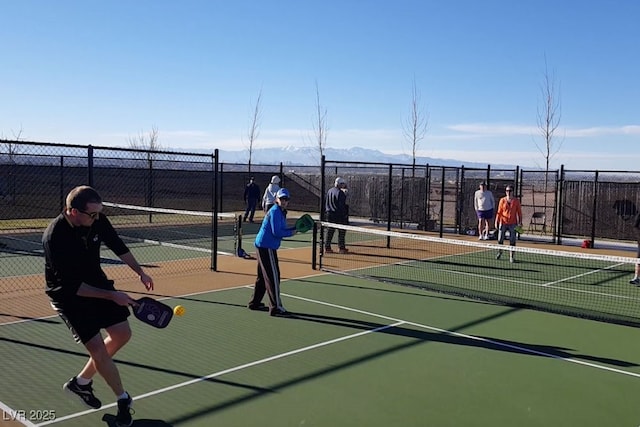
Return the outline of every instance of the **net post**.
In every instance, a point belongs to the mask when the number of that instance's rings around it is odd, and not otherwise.
[[[387,231],[391,231],[392,213],[392,196],[393,174],[393,165],[389,163],[388,167],[387,200]],[[391,238],[387,237],[387,248],[391,247],[390,246],[390,239]]]
[[[236,218],[236,223],[234,227],[234,237],[235,245],[234,243],[235,253],[236,256],[241,257],[243,253],[242,240],[242,231],[243,215],[239,214]]]
[[[213,211],[211,227],[212,227],[212,239],[211,270],[216,271],[218,270],[217,266],[218,234],[218,213],[219,205],[218,207],[219,171],[219,150],[215,148],[213,156],[212,192],[213,201],[212,205]]]
[[[311,261],[313,270],[317,270],[317,245],[318,241],[317,236],[318,227],[317,226],[317,222],[314,221],[312,238],[312,259]]]

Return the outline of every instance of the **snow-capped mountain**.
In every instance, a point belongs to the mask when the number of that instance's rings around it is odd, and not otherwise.
[[[254,149],[252,155],[252,164],[277,164],[281,162],[285,164],[311,166],[320,164],[320,158],[318,150],[313,147],[298,147],[287,146],[276,148],[264,148]],[[377,150],[356,147],[345,149],[339,149],[327,147],[324,153],[326,160],[335,161],[372,162],[402,164],[412,164],[412,156],[405,154],[392,155],[383,153]],[[447,166],[457,167],[462,166],[468,167],[487,168],[487,163],[468,162],[452,159],[442,159],[426,157],[416,157],[416,164],[420,165]],[[248,149],[236,151],[219,150],[220,161],[224,163],[233,163],[246,164],[248,160]],[[513,165],[492,165],[491,168],[513,168]]]

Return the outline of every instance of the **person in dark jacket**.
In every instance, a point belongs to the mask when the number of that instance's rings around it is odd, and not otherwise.
[[[290,314],[283,306],[280,296],[280,271],[277,251],[283,238],[290,237],[297,233],[295,227],[288,226],[286,220],[287,208],[289,204],[290,195],[287,189],[281,187],[276,194],[275,204],[270,209],[263,220],[255,241],[255,245],[257,252],[257,275],[252,296],[247,308],[253,310],[261,310],[267,307],[261,302],[266,292],[269,299],[269,310],[271,316],[286,316]]]
[[[332,188],[327,192],[325,208],[327,215],[327,220],[334,223],[348,225],[349,221],[349,211],[347,201],[346,181],[342,177],[337,177]],[[335,228],[328,227],[327,230],[324,249],[325,253],[332,253],[334,252],[331,246],[333,237],[335,233]],[[338,241],[339,253],[344,254],[348,253],[345,242],[346,234],[346,230],[342,229],[338,229]]]
[[[254,181],[254,177],[251,177],[249,182],[246,186],[244,192],[244,201],[246,205],[245,213],[243,219],[246,223],[247,219],[252,223],[254,222],[254,217],[257,204],[261,196],[261,192],[259,187]]]

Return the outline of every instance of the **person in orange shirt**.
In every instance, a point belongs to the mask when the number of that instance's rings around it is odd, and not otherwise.
[[[508,230],[510,246],[516,246],[516,234],[515,227],[522,224],[522,215],[521,204],[514,194],[514,190],[513,186],[509,185],[505,188],[506,196],[500,199],[495,219],[495,226],[498,231],[498,244],[502,245],[504,241],[506,233]],[[514,252],[510,251],[510,261],[511,263],[515,262]],[[500,259],[502,255],[502,249],[497,254],[496,259]]]

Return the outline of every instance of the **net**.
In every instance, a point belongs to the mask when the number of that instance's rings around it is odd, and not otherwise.
[[[324,252],[320,258],[320,268],[327,271],[381,281],[411,286],[519,307],[525,307],[623,324],[640,326],[640,316],[637,308],[640,302],[640,288],[629,284],[635,266],[640,260],[632,257],[588,254],[520,246],[512,247],[495,243],[460,240],[327,223],[322,224],[323,232],[329,226],[346,232],[347,254]]]
[[[109,202],[102,202],[105,207],[104,212],[117,229],[120,236],[130,247],[159,246],[167,248],[166,255],[169,259],[199,258],[218,253],[228,255],[233,254],[233,248],[237,239],[236,215],[232,213],[218,213],[215,219],[213,212],[170,209],[138,206]]]
[[[232,213],[219,213],[215,216],[209,212],[154,208],[107,202],[103,202],[105,213],[139,262],[152,277],[185,275],[200,271],[216,270],[216,261],[219,254],[234,255],[237,238],[236,215]],[[44,252],[42,248],[42,234],[52,218],[26,221],[0,220],[0,302],[24,305],[25,296],[44,295]],[[102,268],[111,280],[132,280],[132,275],[128,266],[108,249],[102,249],[101,254]]]

